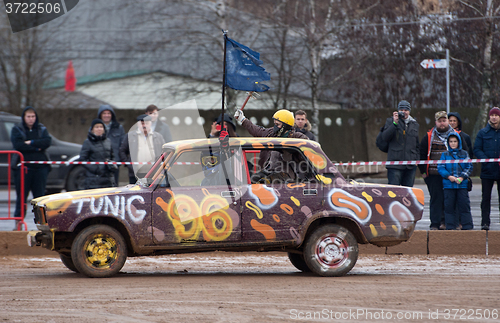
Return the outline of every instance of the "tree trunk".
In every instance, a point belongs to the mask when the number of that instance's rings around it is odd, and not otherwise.
[[[494,25],[491,18],[493,14],[493,5],[492,0],[488,0],[487,5],[485,25],[486,25],[486,35],[484,47],[483,60],[483,74],[482,79],[483,79],[481,99],[481,104],[479,108],[478,119],[477,117],[472,136],[474,139],[481,128],[482,129],[486,124],[488,117],[488,112],[490,108],[491,95],[492,73],[491,58],[492,60],[493,32]]]

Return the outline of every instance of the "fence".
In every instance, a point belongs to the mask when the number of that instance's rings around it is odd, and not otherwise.
[[[20,179],[19,196],[24,196],[24,176],[27,171],[22,153],[12,150],[8,150],[4,151],[0,151],[0,155],[7,155],[7,174],[8,184],[7,188],[8,194],[8,206],[7,217],[0,217],[0,220],[14,220],[18,221],[16,228],[19,232],[23,225],[25,230],[27,230],[27,225],[24,220],[25,216],[25,199],[23,198],[20,199],[20,216],[18,217],[11,216],[11,191],[12,173],[12,169],[11,164],[13,155],[19,156],[19,171]]]

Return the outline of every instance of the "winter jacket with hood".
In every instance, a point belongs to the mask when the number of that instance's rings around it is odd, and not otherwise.
[[[113,150],[113,154],[117,160],[115,161],[121,161],[119,155],[119,149],[122,141],[125,135],[124,127],[117,121],[115,113],[112,107],[108,105],[101,105],[98,111],[97,116],[98,119],[102,119],[101,114],[102,112],[108,110],[112,113],[112,117],[111,124],[110,128],[106,135],[109,140],[111,141],[111,145]]]
[[[487,126],[479,131],[476,137],[474,145],[474,153],[475,157],[479,159],[494,158],[498,158],[500,155],[500,128],[496,129],[488,122]],[[500,168],[498,162],[491,162],[487,163],[481,163],[481,171],[480,178],[489,179],[500,179]]]
[[[471,174],[473,169],[472,163],[448,163],[444,164],[438,164],[437,168],[439,173],[443,178],[443,189],[467,189],[467,185]],[[468,159],[469,157],[467,151],[462,149],[462,139],[459,134],[455,132],[451,132],[447,138],[448,147],[448,151],[442,153],[441,160],[447,160]],[[450,149],[449,141],[451,136],[458,138],[458,142],[459,144],[457,149]],[[448,178],[449,176],[462,177],[464,180],[459,184],[455,182],[451,182]]]
[[[420,144],[420,160],[431,160],[431,154],[432,142],[434,138],[435,134],[435,127],[432,127],[426,134],[423,138]],[[427,173],[425,174],[429,175],[429,164],[425,165],[426,164],[422,164],[418,166],[422,174]],[[462,149],[468,151],[468,147],[464,139],[463,133],[458,133],[461,140]],[[446,139],[450,133],[454,132],[450,125],[447,132]],[[437,173],[435,176],[439,176]]]
[[[22,153],[25,161],[46,161],[50,160],[45,150],[51,145],[52,139],[44,125],[39,122],[38,114],[34,108],[28,106],[23,111],[21,116],[22,121],[14,126],[11,131],[11,139],[14,149]],[[31,129],[26,124],[24,120],[25,114],[27,110],[35,110],[36,120]],[[28,168],[36,169],[45,168],[50,168],[50,165],[34,164],[27,164]],[[29,140],[32,142],[29,145],[24,142]],[[17,164],[14,160],[13,165]]]
[[[419,160],[419,125],[413,117],[409,116],[409,120],[406,125],[405,120],[399,119],[397,126],[393,121],[393,117],[387,118],[382,134],[382,139],[389,143],[388,150],[387,161],[396,161]],[[387,165],[386,168],[403,169],[410,169],[415,168],[415,165]]]
[[[462,120],[460,114],[457,112],[450,112],[449,114],[448,112],[448,117],[453,116],[457,118],[458,120],[458,130],[454,129],[457,133],[461,134],[462,137],[468,148],[469,159],[470,158],[474,158],[473,151],[473,147],[470,136],[464,132],[462,130]]]
[[[82,146],[79,160],[82,161],[100,162],[105,161],[114,161],[114,156],[111,142],[107,137],[106,131],[102,136],[96,136],[89,128],[88,135]],[[113,166],[109,165],[82,165],[86,170],[85,187],[88,189],[110,187],[115,186],[115,183]]]
[[[312,127],[309,121],[307,120],[305,125],[303,129],[300,129],[296,127],[296,131],[300,132],[307,136],[310,140],[312,140],[316,141],[316,137],[315,136],[311,131]]]

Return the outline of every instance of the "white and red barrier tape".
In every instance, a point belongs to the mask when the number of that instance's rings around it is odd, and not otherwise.
[[[152,162],[99,162],[77,161],[70,162],[60,161],[23,161],[24,164],[38,164],[61,165],[138,165],[155,164]],[[179,165],[198,165],[201,163],[197,162],[177,162],[174,164]]]
[[[485,159],[467,159],[445,160],[426,160],[404,161],[385,161],[361,162],[339,163],[334,163],[335,166],[366,166],[399,165],[409,165],[432,164],[439,164],[462,163],[473,163],[496,162],[500,162],[500,158],[489,158]]]
[[[336,166],[371,166],[394,165],[409,165],[432,164],[466,163],[500,162],[500,158],[489,158],[485,159],[477,159],[443,160],[426,160],[404,161],[382,161],[362,162],[332,163]],[[61,165],[106,165],[110,164],[117,165],[136,165],[155,164],[152,162],[98,162],[76,161],[71,162],[59,161],[22,161],[26,164],[38,164]],[[199,165],[199,162],[176,162],[175,165]]]

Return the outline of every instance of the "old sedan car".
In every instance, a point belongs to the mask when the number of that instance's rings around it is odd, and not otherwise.
[[[222,250],[227,251],[287,251],[291,263],[300,271],[310,271],[322,276],[342,276],[352,269],[358,259],[358,244],[370,243],[379,246],[392,246],[408,240],[412,234],[416,223],[422,216],[424,205],[424,195],[422,190],[415,188],[347,182],[323,152],[317,142],[297,139],[261,138],[231,138],[227,149],[221,150],[217,139],[207,139],[176,141],[164,145],[162,156],[136,184],[123,187],[62,193],[38,198],[32,201],[38,231],[31,231],[27,237],[31,246],[39,245],[59,253],[62,261],[69,269],[91,277],[107,277],[118,273],[128,257]],[[265,160],[273,161],[274,165],[263,167]]]

